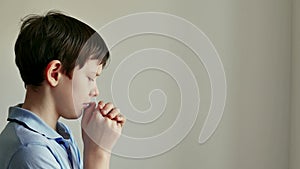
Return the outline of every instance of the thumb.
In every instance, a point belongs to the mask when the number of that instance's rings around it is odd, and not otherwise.
[[[92,102],[88,104],[90,105],[85,109],[84,110],[81,122],[82,127],[86,126],[89,122],[91,119],[93,115],[93,113],[95,109],[96,103]]]

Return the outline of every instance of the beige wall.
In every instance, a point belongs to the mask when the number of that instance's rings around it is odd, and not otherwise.
[[[300,69],[300,56],[299,58],[300,52],[300,47],[299,49],[300,41],[300,21],[299,23],[300,15],[300,1],[298,0],[293,0],[292,3],[293,3],[293,7],[292,34],[292,79],[291,96],[292,100],[291,105],[291,128],[290,157],[290,169],[295,169],[299,168],[300,164],[299,158],[300,154],[300,131],[300,127],[299,122],[300,118],[299,113],[300,108],[299,105],[299,99],[300,95],[299,91],[300,79],[299,75]]]
[[[291,169],[299,168],[299,144],[297,118],[298,105],[296,101],[299,96],[297,93],[298,79],[297,75],[299,64],[296,56],[299,52],[296,46],[299,41],[298,34],[299,12],[295,10],[293,19],[294,23],[293,54],[292,61],[291,57],[291,0],[194,0],[185,1],[175,0],[129,1],[65,1],[37,1],[31,0],[18,2],[6,0],[1,0],[0,5],[0,16],[1,20],[0,35],[0,65],[1,69],[0,73],[1,83],[0,110],[2,117],[0,121],[0,129],[4,127],[7,115],[7,107],[23,101],[24,93],[24,88],[14,63],[13,45],[18,32],[20,18],[30,13],[42,13],[50,9],[58,9],[66,12],[85,21],[97,29],[112,20],[131,13],[148,11],[165,12],[180,16],[190,21],[203,31],[210,39],[218,51],[224,66],[227,79],[227,100],[224,115],[221,122],[213,136],[204,144],[198,144],[197,140],[209,107],[210,91],[209,81],[205,69],[192,53],[173,40],[152,36],[138,37],[119,46],[116,50],[109,67],[105,71],[101,80],[105,81],[111,75],[116,64],[121,61],[123,55],[146,46],[164,48],[173,51],[183,58],[192,70],[197,79],[201,96],[201,101],[199,113],[196,123],[187,137],[177,146],[173,149],[156,157],[144,159],[134,159],[112,156],[112,168],[125,168],[132,169],[139,168],[148,169],[152,168],[163,169],[167,168],[178,169],[186,168],[196,169],[286,169],[289,165],[289,150],[291,150],[290,157]],[[150,125],[141,126],[128,122],[125,130],[126,134],[150,135],[164,129],[170,125],[174,119],[172,112],[177,112],[178,94],[178,89],[170,77],[149,70],[144,76],[138,76],[133,85],[132,101],[140,108],[147,108],[148,104],[147,99],[148,94],[143,91],[155,86],[149,78],[154,77],[158,82],[162,81],[161,87],[170,95],[166,111],[167,115]],[[108,83],[104,82],[100,89],[102,98],[109,101],[111,99]],[[68,122],[76,136],[81,148],[79,121]],[[292,93],[292,136],[290,147],[290,93]],[[291,79],[291,60],[293,63],[293,87],[290,91]],[[294,10],[299,6],[298,0],[295,0]],[[134,93],[135,89],[139,93]]]

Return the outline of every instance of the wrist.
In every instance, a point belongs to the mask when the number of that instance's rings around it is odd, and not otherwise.
[[[100,148],[98,149],[84,149],[83,156],[84,154],[84,167],[85,169],[94,168],[97,166],[100,168],[105,168],[105,169],[109,168],[110,159],[111,157],[111,153],[104,150]]]
[[[97,159],[98,158],[109,158],[111,157],[111,153],[102,149],[103,148],[89,149],[84,148],[84,156]]]

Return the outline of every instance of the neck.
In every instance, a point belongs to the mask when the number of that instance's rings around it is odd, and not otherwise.
[[[42,86],[36,87],[28,86],[27,89],[24,103],[22,107],[23,108],[28,110],[32,112],[38,116],[47,124],[56,131],[56,125],[59,118],[59,116],[56,110],[54,104],[53,99],[50,94],[49,96],[49,91],[46,87]]]

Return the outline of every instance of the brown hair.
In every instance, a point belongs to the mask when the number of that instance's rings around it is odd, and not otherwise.
[[[76,19],[58,12],[51,11],[44,16],[34,15],[30,15],[24,18],[21,29],[15,44],[15,61],[25,85],[29,85],[40,86],[45,79],[44,74],[45,69],[49,62],[53,60],[61,60],[63,67],[63,72],[71,78],[75,66],[79,65],[80,69],[85,64],[88,59],[98,59],[100,64],[104,67],[109,57],[109,51],[103,39],[96,31],[86,24]]]

